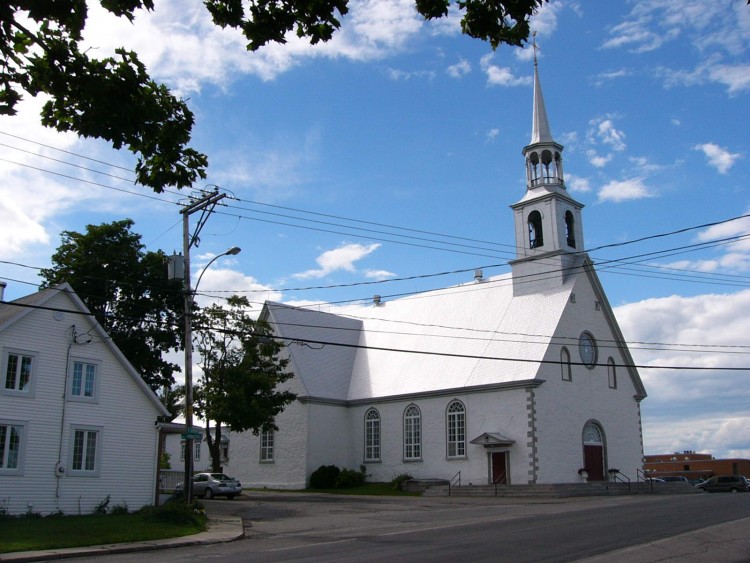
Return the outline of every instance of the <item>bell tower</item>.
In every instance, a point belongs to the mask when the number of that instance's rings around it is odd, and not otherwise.
[[[516,248],[517,258],[511,262],[514,284],[514,294],[521,295],[552,289],[564,283],[576,260],[584,252],[581,213],[583,206],[567,193],[564,180],[562,155],[563,147],[553,139],[547,115],[539,77],[535,42],[534,77],[533,116],[531,142],[521,151],[525,159],[526,179],[526,191],[522,199],[513,205]]]

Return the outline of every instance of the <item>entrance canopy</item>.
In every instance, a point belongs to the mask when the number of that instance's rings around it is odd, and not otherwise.
[[[486,447],[509,446],[514,445],[515,441],[499,433],[494,433],[486,432],[470,441],[471,444],[482,445]]]

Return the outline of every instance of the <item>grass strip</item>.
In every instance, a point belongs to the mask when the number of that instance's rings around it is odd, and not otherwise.
[[[0,518],[0,553],[88,546],[152,540],[190,535],[203,531],[205,525],[205,518],[201,517],[192,522],[167,522],[155,520],[151,515],[140,513],[129,514],[42,517]]]

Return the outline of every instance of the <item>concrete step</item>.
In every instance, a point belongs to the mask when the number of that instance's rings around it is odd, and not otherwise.
[[[688,484],[676,483],[658,483],[654,484],[641,482],[633,483],[605,482],[592,482],[557,484],[507,485],[481,485],[449,486],[445,484],[427,485],[423,490],[424,496],[445,496],[480,497],[500,496],[505,497],[550,497],[555,498],[589,496],[595,496],[645,494],[690,494],[700,492]]]

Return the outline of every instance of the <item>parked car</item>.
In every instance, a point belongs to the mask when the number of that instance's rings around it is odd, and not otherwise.
[[[750,487],[744,477],[737,475],[722,475],[712,477],[705,481],[695,486],[697,488],[707,492],[746,492],[750,491]]]
[[[242,493],[242,487],[239,481],[222,473],[210,473],[206,472],[193,475],[192,480],[192,490],[194,496],[211,499],[217,496],[225,496],[230,500]],[[176,487],[176,492],[181,492],[184,484],[180,483]]]
[[[682,476],[663,476],[659,478],[665,482],[680,482],[689,483],[688,479],[686,477]]]

